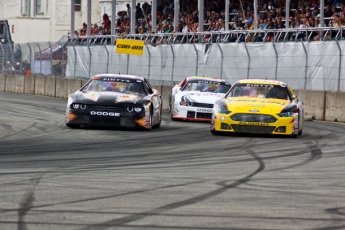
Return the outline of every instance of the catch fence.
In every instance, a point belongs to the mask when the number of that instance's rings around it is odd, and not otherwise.
[[[345,47],[343,27],[336,28],[326,27],[325,28],[282,30],[234,30],[227,32],[212,32],[177,34],[140,34],[121,36],[99,36],[66,38],[55,43],[37,43],[15,44],[12,62],[20,64],[20,72],[22,72],[25,60],[30,63],[29,67],[31,74],[83,79],[88,79],[97,73],[115,73],[136,75],[145,77],[155,84],[171,85],[187,76],[194,75],[210,76],[225,79],[231,82],[244,78],[264,78],[285,81],[295,89],[338,91],[345,91],[344,84],[344,61],[342,53]],[[144,56],[139,56],[116,53],[115,41],[122,38],[129,39],[136,39],[145,41]],[[6,60],[2,47],[7,44],[0,44],[0,62],[4,66]]]

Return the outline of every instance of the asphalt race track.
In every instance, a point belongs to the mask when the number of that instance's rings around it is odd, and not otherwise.
[[[0,92],[0,230],[61,230],[176,229],[180,230],[229,229],[243,230],[254,229],[313,229],[318,230],[345,229],[345,123],[306,121],[303,135],[296,139],[292,138],[251,135],[213,136],[207,123],[181,122],[171,121],[166,110],[161,128],[150,131],[85,128],[75,130],[66,127],[64,122],[66,99]]]

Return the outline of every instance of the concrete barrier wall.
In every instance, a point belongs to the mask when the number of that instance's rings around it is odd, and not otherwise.
[[[35,76],[33,75],[29,75],[31,76],[25,76],[24,80],[25,82],[24,93],[27,94],[34,94],[35,90]]]
[[[13,92],[14,94],[15,90],[15,76],[13,75],[5,75],[5,92]]]
[[[325,118],[322,120],[331,121],[336,121],[334,120],[341,121],[345,121],[345,112],[344,114],[345,108],[345,93],[341,92],[325,92],[325,102],[326,100],[324,112],[325,110]]]
[[[65,78],[57,78],[56,81],[56,97],[65,98],[67,98],[67,79]]]
[[[35,76],[35,93],[33,94],[40,95],[45,95],[45,82],[47,77],[41,76]]]
[[[19,93],[23,94],[24,93],[25,83],[25,76],[23,75],[16,75],[15,78],[15,93]]]
[[[47,96],[56,97],[56,78],[54,77],[46,77],[44,88],[44,95]]]
[[[295,90],[295,94],[303,101],[304,105],[305,112],[304,114],[306,119],[311,118],[319,120],[324,120],[324,115],[325,95],[325,91],[321,91],[301,90]]]
[[[74,79],[67,79],[67,98],[68,96],[68,95],[73,93],[80,89],[82,86],[82,80]]]
[[[7,92],[31,94],[42,95],[54,97],[67,98],[69,94],[73,93],[82,87],[87,81],[87,80],[72,79],[49,77],[31,75],[31,76],[8,75],[0,74],[0,92]],[[317,120],[330,121],[334,121],[335,119],[340,122],[345,122],[345,92],[314,91],[310,90],[296,90],[295,93],[304,103],[305,115],[305,119],[311,118]],[[161,93],[163,100],[163,109],[169,109],[169,97],[171,93],[171,86],[154,85],[152,86]]]
[[[0,92],[4,92],[5,90],[5,83],[6,79],[5,75],[1,74],[0,75]]]

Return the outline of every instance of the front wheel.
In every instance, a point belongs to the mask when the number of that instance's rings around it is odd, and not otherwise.
[[[147,125],[146,130],[148,131],[152,130],[153,125],[151,124],[153,124],[152,121],[152,110],[151,108],[148,119],[149,120],[149,124]]]
[[[158,124],[155,125],[154,128],[160,128],[162,119],[162,109],[160,109],[160,116]]]
[[[211,133],[214,135],[218,135],[216,136],[223,135],[223,132],[214,130],[211,130]]]
[[[66,122],[66,126],[70,128],[77,129],[81,127],[81,125],[77,124],[67,124]]]
[[[172,121],[177,121],[180,119],[173,118],[173,110],[172,105],[170,100],[169,107],[169,109],[170,117]]]

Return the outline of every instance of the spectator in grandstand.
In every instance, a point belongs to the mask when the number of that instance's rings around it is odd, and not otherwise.
[[[308,28],[314,28],[315,26],[315,18],[314,17],[310,17],[309,16],[308,21],[306,24]]]
[[[126,7],[127,8],[126,11],[127,15],[129,15],[130,17],[131,11],[130,3],[129,5],[127,2]]]
[[[166,31],[164,32],[167,33],[172,33],[174,30],[174,28],[172,24],[169,24],[169,25]]]
[[[315,9],[316,7],[318,10],[319,6],[320,1],[316,0],[312,0],[311,6],[310,7]],[[313,16],[316,16],[319,12],[315,15]]]
[[[266,27],[266,23],[264,19],[259,19],[259,24],[258,25],[259,29],[265,29]]]
[[[296,33],[294,35],[297,40],[302,40],[300,39],[304,40],[306,35],[305,31],[303,30],[299,31],[300,29],[304,29],[307,28],[307,25],[305,24],[307,19],[305,17],[304,19],[300,20],[302,19],[295,19],[295,29],[297,29]]]
[[[204,21],[207,25],[208,24],[211,22],[211,11],[207,10],[205,18],[204,17]]]
[[[111,20],[109,18],[108,14],[104,13],[103,16],[103,20],[102,25],[104,29],[105,30],[109,30],[110,32],[111,28]]]
[[[326,24],[325,24],[322,26],[320,20],[320,14],[318,14],[315,20],[315,25],[317,25],[317,27],[322,27],[326,27]],[[321,39],[321,35],[320,33],[315,31],[314,41],[319,41]]]
[[[312,17],[312,13],[310,9],[310,7],[306,7],[306,10],[305,17],[308,18]]]
[[[336,15],[340,15],[339,14],[337,10],[336,6],[332,6],[332,13],[331,17],[333,17],[333,19]]]
[[[269,18],[268,17],[267,22],[265,29],[269,29],[270,30],[275,29],[274,26],[273,19]],[[267,34],[266,41],[272,41],[274,38],[274,33],[271,33],[271,32]]]
[[[278,29],[284,29],[285,27],[285,22],[281,19],[283,18],[278,18],[277,21]]]
[[[11,61],[7,61],[5,66],[3,68],[3,73],[6,74],[13,74],[15,73],[15,69],[11,63],[9,62]]]
[[[342,19],[339,15],[335,15],[334,20],[332,22],[332,26],[331,35],[327,37],[327,39],[331,39],[340,40],[342,35],[342,31],[338,29],[342,26],[342,23],[343,25]]]
[[[279,7],[276,14],[275,18],[277,19],[282,17],[286,15],[285,14],[283,11],[283,7]]]
[[[315,6],[312,12],[312,16],[317,17],[317,15],[321,14],[320,13],[318,6]]]
[[[294,16],[290,16],[289,19],[289,28],[295,28],[296,23],[295,20]]]
[[[141,8],[141,4],[138,2],[136,6],[135,14],[136,16],[135,15],[136,20],[140,19],[144,17],[143,12],[143,10]]]
[[[186,22],[182,22],[182,31],[180,32],[185,33],[189,32],[188,26]]]
[[[15,74],[23,74],[23,73],[20,62],[16,62],[15,66],[14,64]]]
[[[332,16],[333,14],[331,5],[327,5],[325,10],[324,13],[324,17],[327,18]]]
[[[301,17],[301,13],[300,13],[299,9],[296,9],[294,13],[294,18],[297,19],[295,18],[300,18]]]

